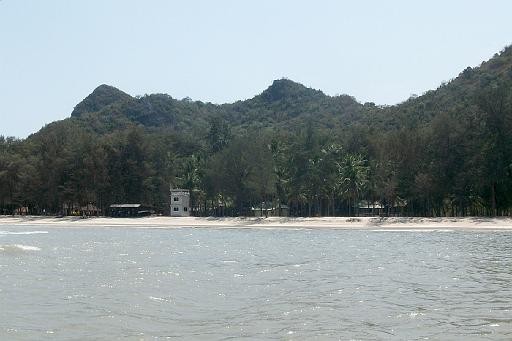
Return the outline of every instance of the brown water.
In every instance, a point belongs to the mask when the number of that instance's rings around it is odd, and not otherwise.
[[[0,340],[155,340],[159,339],[206,340],[248,339],[257,340],[512,340],[512,232],[422,232],[406,231],[396,232],[324,230],[193,229],[72,228],[68,229],[16,227],[3,226],[0,230]]]

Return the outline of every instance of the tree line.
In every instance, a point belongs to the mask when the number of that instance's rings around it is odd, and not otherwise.
[[[411,125],[405,119],[397,129],[384,129],[373,121],[359,121],[346,130],[327,129],[316,123],[313,114],[304,126],[292,131],[273,129],[249,129],[235,133],[229,121],[220,115],[210,118],[207,130],[194,132],[152,131],[133,124],[109,134],[96,134],[73,121],[47,127],[44,132],[22,140],[0,137],[0,214],[13,214],[21,207],[27,207],[30,214],[67,214],[88,204],[93,204],[105,212],[112,203],[143,203],[152,207],[159,213],[167,214],[169,209],[169,186],[190,189],[194,215],[240,216],[251,214],[251,207],[288,205],[292,216],[358,216],[362,203],[380,203],[380,214],[424,216],[510,215],[512,206],[512,100],[510,84],[495,84],[487,87],[475,97],[475,103],[461,111],[453,110],[440,113],[426,125]]]
[[[370,212],[386,215],[435,216],[485,216],[510,215],[512,207],[512,48],[508,47],[476,68],[467,68],[456,78],[438,88],[394,106],[378,106],[372,103],[361,104],[348,95],[331,96],[286,79],[276,80],[268,89],[251,99],[223,105],[174,99],[168,95],[160,94],[133,97],[113,87],[101,85],[76,106],[70,118],[52,123],[24,140],[0,136],[0,214],[28,213],[33,214],[68,214],[94,206],[104,215],[112,203],[142,203],[162,214],[169,214],[169,186],[190,189],[193,215],[239,216],[250,215],[252,208],[288,206],[291,216],[352,216]]]

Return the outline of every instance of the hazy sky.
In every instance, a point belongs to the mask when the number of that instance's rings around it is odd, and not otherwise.
[[[74,106],[101,83],[111,84],[132,95],[160,92],[179,98],[188,96],[193,99],[221,103],[249,98],[263,91],[275,79],[285,77],[321,90],[330,95],[345,93],[353,96],[362,102],[370,101],[380,104],[393,104],[404,100],[414,93],[420,94],[454,77],[467,66],[476,66],[512,42],[512,0],[490,1],[449,0],[408,1],[236,0],[173,1],[141,0],[0,0],[0,135],[23,137],[40,129],[44,124],[68,117]]]

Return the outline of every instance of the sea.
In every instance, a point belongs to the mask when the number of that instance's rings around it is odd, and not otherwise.
[[[138,228],[14,226],[2,225],[0,229],[0,340],[512,340],[512,231],[390,230],[374,230],[223,228],[178,228],[166,229]]]

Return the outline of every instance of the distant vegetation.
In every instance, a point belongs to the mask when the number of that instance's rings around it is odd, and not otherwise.
[[[191,189],[196,215],[244,215],[264,202],[289,206],[292,215],[301,216],[335,215],[357,215],[360,202],[379,202],[386,212],[419,216],[510,215],[512,208],[512,48],[508,47],[478,68],[467,68],[455,79],[433,90],[394,106],[381,107],[371,103],[360,104],[354,98],[345,95],[332,97],[286,79],[277,80],[262,93],[249,100],[223,105],[176,99],[164,94],[147,95],[135,98],[113,87],[102,85],[76,106],[70,118],[50,124],[24,140],[0,137],[0,213],[11,214],[20,207],[28,207],[31,214],[64,214],[90,203],[104,210],[112,203],[144,203],[165,214],[169,206],[169,185]]]

